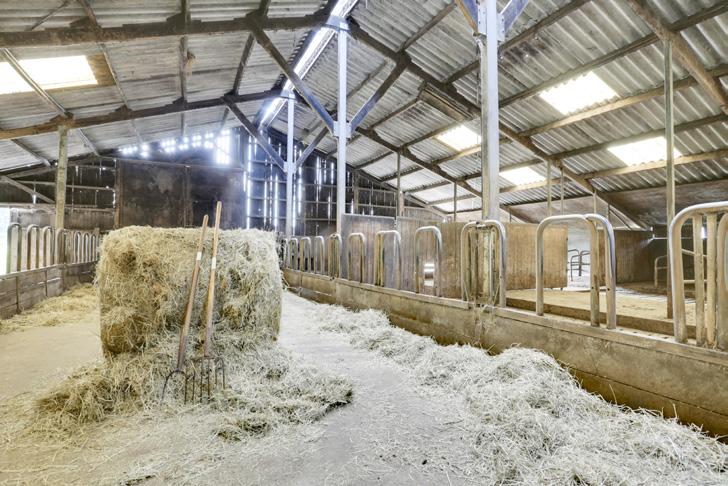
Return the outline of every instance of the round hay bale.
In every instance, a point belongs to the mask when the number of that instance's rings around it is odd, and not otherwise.
[[[104,351],[107,355],[141,351],[157,344],[162,336],[171,331],[178,333],[187,299],[200,229],[170,229],[132,226],[111,232],[103,240],[97,272],[101,317],[101,338]],[[282,283],[275,246],[275,234],[256,230],[221,230],[217,259],[214,320],[217,331],[234,330],[241,342],[248,342],[275,339],[278,333],[281,309]],[[206,298],[209,279],[212,232],[208,229],[193,313],[192,326],[199,326]]]

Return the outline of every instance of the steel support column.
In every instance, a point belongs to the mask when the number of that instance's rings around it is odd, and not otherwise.
[[[61,125],[58,130],[59,138],[59,151],[58,162],[56,170],[55,222],[55,227],[56,231],[64,228],[65,205],[66,199],[66,188],[68,153],[68,129],[65,125]]]
[[[288,106],[288,120],[287,147],[286,170],[286,212],[285,233],[288,238],[292,236],[294,228],[293,227],[293,176],[295,171],[294,150],[294,132],[295,100],[290,98],[287,102]]]
[[[403,215],[404,198],[401,189],[401,153],[399,150],[397,153],[397,216],[400,217]]]
[[[478,7],[478,36],[477,40],[480,57],[481,130],[481,159],[482,219],[498,219],[499,215],[498,197],[499,193],[499,138],[498,63],[499,17],[496,0],[482,0]]]
[[[457,205],[458,198],[457,191],[457,183],[453,183],[453,221],[457,221],[457,214],[458,210]]]
[[[343,22],[338,32],[338,65],[339,77],[338,100],[336,132],[338,139],[337,174],[336,207],[336,232],[341,235],[343,227],[343,216],[346,211],[346,155],[348,134],[347,119],[347,39],[348,33]]]
[[[674,117],[673,100],[674,98],[672,46],[672,42],[668,41],[664,45],[665,49],[664,53],[665,59],[664,73],[665,79],[664,85],[665,93],[665,124],[666,154],[665,158],[666,164],[666,179],[667,225],[675,218],[675,186],[674,163]]]
[[[673,101],[674,97],[673,68],[672,41],[667,39],[664,44],[664,77],[665,109],[666,169],[666,224],[668,229],[675,216],[675,183],[674,160],[674,118]],[[667,316],[671,319],[673,310],[671,280],[671,265],[668,257],[666,272]]]
[[[547,173],[546,177],[547,181],[547,216],[549,217],[553,215],[552,212],[552,165],[550,159],[547,163]]]

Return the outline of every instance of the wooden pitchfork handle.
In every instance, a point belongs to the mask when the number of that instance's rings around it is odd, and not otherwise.
[[[221,216],[222,203],[218,201],[216,207],[214,232],[213,233],[213,240],[211,256],[211,266],[209,280],[207,299],[205,310],[205,337],[203,349],[203,356],[207,358],[211,357],[210,353],[210,349],[212,341],[213,331],[213,316],[215,293],[216,259],[218,247],[220,218]]]
[[[204,247],[204,243],[208,222],[208,216],[204,215],[196,251],[195,262],[186,306],[183,318],[183,323],[181,327],[177,361],[177,371],[182,371],[185,363],[187,342],[195,297],[199,274],[201,263],[201,258]]]

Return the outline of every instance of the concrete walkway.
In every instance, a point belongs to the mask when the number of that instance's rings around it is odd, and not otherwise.
[[[463,406],[457,401],[423,396],[417,392],[409,377],[403,369],[379,359],[372,353],[355,349],[342,336],[320,332],[316,323],[311,321],[308,309],[314,304],[287,292],[284,299],[280,344],[319,367],[332,369],[348,377],[355,385],[353,402],[329,414],[320,422],[299,437],[269,448],[262,444],[256,453],[248,454],[238,464],[227,464],[206,480],[228,481],[232,478],[239,478],[243,484],[277,485],[362,484],[410,484],[414,485],[459,483],[444,471],[440,474],[425,466],[429,462],[427,443],[462,440],[457,424]]]

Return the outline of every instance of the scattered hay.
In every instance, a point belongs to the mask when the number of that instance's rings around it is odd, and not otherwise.
[[[0,334],[34,327],[53,326],[64,324],[73,324],[88,318],[94,313],[98,313],[98,301],[95,290],[91,284],[81,284],[72,288],[61,295],[43,300],[31,308],[8,319],[0,321]]]
[[[105,354],[137,352],[156,345],[168,330],[177,330],[181,322],[187,299],[199,229],[169,229],[132,226],[109,233],[103,240],[97,274],[101,311],[101,338]],[[251,342],[276,338],[279,329],[282,283],[273,233],[255,230],[221,230],[217,259],[215,316],[216,332],[233,330],[244,340]],[[200,316],[208,289],[212,231],[208,231],[196,295],[194,316]]]
[[[175,367],[179,329],[187,296],[199,230],[129,227],[111,233],[105,238],[97,271],[101,312],[101,339],[106,354],[103,361],[80,370],[38,399],[34,429],[42,432],[71,431],[84,424],[100,422],[115,414],[128,414],[163,409],[171,413],[178,413],[195,406],[181,404],[183,380],[177,375],[167,393],[178,398],[159,403],[165,376]],[[233,441],[251,435],[262,434],[283,424],[309,423],[317,419],[332,407],[349,402],[352,391],[351,384],[339,376],[307,366],[280,349],[274,340],[278,333],[281,309],[282,287],[273,234],[255,230],[221,231],[217,267],[214,353],[224,358],[228,385],[223,391],[219,384],[208,406],[210,413],[225,413],[216,435]],[[209,256],[203,258],[194,316],[200,316],[206,294],[210,263]],[[188,361],[202,353],[200,340],[204,326],[194,318],[188,344]]]
[[[380,458],[389,450],[401,467],[414,466],[445,474],[457,471],[460,480],[489,484],[724,484],[728,481],[728,446],[704,435],[695,427],[688,427],[646,411],[637,411],[611,404],[579,387],[575,379],[550,356],[535,350],[513,348],[493,357],[482,350],[466,346],[439,346],[431,339],[414,335],[391,325],[383,313],[375,311],[352,312],[336,306],[315,305],[312,320],[321,323],[322,329],[347,335],[353,346],[372,351],[399,365],[415,379],[423,393],[436,396],[458,397],[464,404],[462,415],[452,417],[461,440],[440,441],[434,440],[403,447],[396,437],[377,445]]]
[[[160,395],[165,376],[171,368],[176,350],[177,340],[171,337],[152,351],[131,353],[108,357],[105,361],[83,368],[37,400],[33,431],[51,434],[59,431],[74,432],[79,426],[103,421],[113,415],[128,415],[130,419],[138,412],[156,412],[163,415],[184,413],[203,406],[210,414],[220,414],[219,429],[213,433],[227,440],[241,440],[245,437],[264,434],[283,425],[313,423],[332,408],[348,403],[352,395],[352,385],[341,376],[320,370],[301,361],[272,342],[262,342],[252,345],[246,345],[225,335],[218,343],[226,361],[227,385],[225,389],[217,389],[211,400],[194,400],[187,404],[182,403],[181,380],[176,380],[164,403],[160,403]]]

